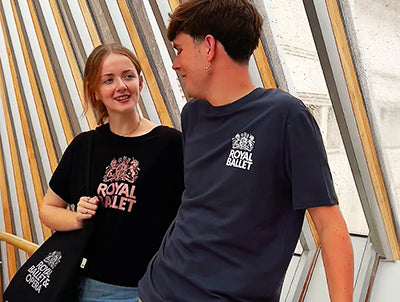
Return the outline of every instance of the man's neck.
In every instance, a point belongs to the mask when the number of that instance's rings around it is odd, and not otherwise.
[[[216,107],[231,104],[247,95],[256,88],[252,85],[242,89],[235,89],[235,91],[231,90],[221,90],[216,93],[211,97],[206,100],[211,104],[211,105]]]
[[[215,74],[213,74],[210,80],[209,85],[207,89],[207,100],[211,105],[216,106],[221,106],[229,104],[234,102],[245,96],[254,90],[254,86],[251,81],[250,77],[248,73],[248,68],[241,67],[243,68],[232,68],[219,71],[215,70]]]
[[[240,63],[232,59],[226,52],[222,44],[218,40],[212,53],[213,55],[210,62],[210,67],[208,79],[206,79],[204,83],[205,91],[205,98],[212,106],[221,106],[233,103],[251,92],[255,88],[251,80],[249,72],[249,62]]]

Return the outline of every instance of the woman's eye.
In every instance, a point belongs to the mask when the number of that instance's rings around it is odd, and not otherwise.
[[[134,79],[135,77],[136,76],[132,74],[128,74],[124,76],[124,78],[129,79]]]
[[[112,83],[113,80],[111,79],[105,79],[103,82],[104,84],[108,84]]]

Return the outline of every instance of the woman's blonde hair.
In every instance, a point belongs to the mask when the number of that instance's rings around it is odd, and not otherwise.
[[[113,43],[111,44],[105,44],[98,46],[92,51],[87,60],[85,65],[83,81],[84,95],[84,109],[86,114],[89,106],[92,107],[95,112],[97,120],[97,124],[101,125],[105,124],[108,118],[108,112],[102,101],[96,98],[96,90],[100,75],[100,70],[103,59],[110,54],[119,54],[124,55],[130,59],[134,65],[139,76],[141,73],[141,68],[138,60],[134,54],[127,48],[117,43]]]

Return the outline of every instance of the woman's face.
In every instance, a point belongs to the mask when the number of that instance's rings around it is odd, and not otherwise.
[[[100,69],[100,76],[98,80],[96,92],[96,98],[102,101],[107,109],[109,116],[134,111],[135,107],[139,100],[139,94],[143,86],[143,78],[138,73],[132,61],[126,55],[112,53],[103,59]]]

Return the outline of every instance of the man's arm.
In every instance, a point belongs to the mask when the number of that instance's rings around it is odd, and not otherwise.
[[[353,263],[353,252],[351,243],[346,224],[338,206],[324,206],[307,209],[313,221],[319,236],[323,261],[327,280],[330,298],[332,302],[343,302],[352,301],[353,289],[354,268]]]

